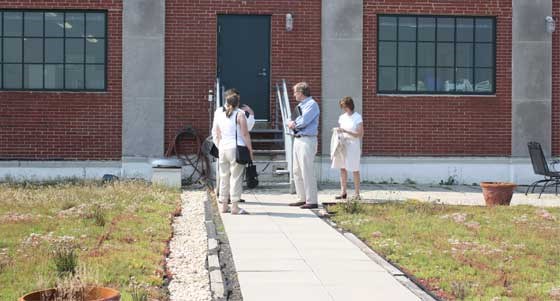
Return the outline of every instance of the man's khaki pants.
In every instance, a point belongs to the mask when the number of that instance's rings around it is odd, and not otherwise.
[[[299,202],[305,202],[309,204],[318,204],[317,188],[317,184],[314,165],[315,157],[317,150],[317,137],[313,136],[302,136],[304,137],[295,138],[293,148],[293,167],[295,187]]]
[[[219,197],[221,202],[227,204],[229,199],[231,199],[232,203],[237,203],[241,197],[242,191],[242,187],[244,166],[236,162],[236,148],[220,150],[219,159],[219,175],[220,179],[219,184]]]

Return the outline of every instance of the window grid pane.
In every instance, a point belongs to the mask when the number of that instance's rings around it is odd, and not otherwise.
[[[106,29],[107,16],[106,12],[94,11],[55,11],[23,10],[19,11],[9,10],[0,10],[0,90],[63,90],[106,91],[107,34]]]
[[[411,93],[464,94],[490,94],[495,93],[495,23],[495,18],[489,17],[451,16],[378,15],[378,25],[377,90],[381,93],[390,93],[407,94]]]

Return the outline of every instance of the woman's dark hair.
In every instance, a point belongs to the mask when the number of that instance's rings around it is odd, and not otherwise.
[[[342,98],[339,103],[341,108],[345,108],[344,107],[348,108],[352,111],[354,111],[355,106],[352,98],[348,96]]]
[[[234,94],[240,95],[240,93],[236,88],[232,88],[227,90],[224,92],[225,97],[227,98],[229,95]]]
[[[233,112],[239,105],[240,101],[240,97],[239,95],[235,93],[232,93],[226,96],[226,106],[225,104],[226,111],[226,115],[228,118],[231,117],[231,116]]]

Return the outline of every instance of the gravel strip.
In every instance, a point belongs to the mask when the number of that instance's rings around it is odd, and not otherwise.
[[[173,224],[173,237],[170,243],[170,255],[167,261],[167,268],[173,276],[169,285],[170,301],[211,301],[212,297],[210,289],[209,273],[206,268],[206,262],[208,254],[207,245],[207,236],[205,222],[205,217],[204,202],[207,194],[203,191],[186,191],[181,195],[182,203],[182,215],[175,218]]]

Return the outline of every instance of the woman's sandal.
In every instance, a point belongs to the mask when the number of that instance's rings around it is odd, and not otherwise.
[[[336,196],[335,197],[336,200],[346,199],[347,198],[347,194],[345,194],[347,193]]]
[[[235,212],[237,213],[231,212],[232,215],[249,215],[250,213],[244,209],[240,208],[239,211]]]

